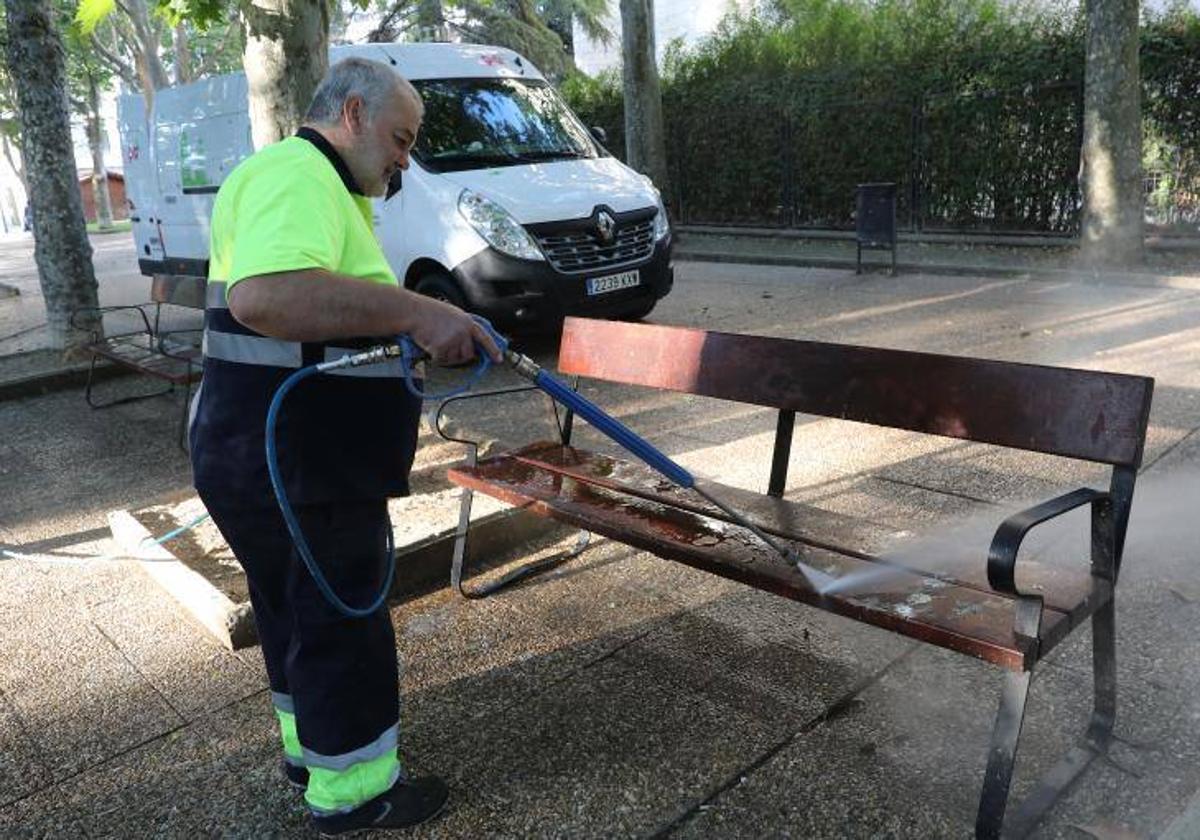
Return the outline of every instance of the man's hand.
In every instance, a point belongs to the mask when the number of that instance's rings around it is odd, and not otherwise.
[[[454,365],[469,361],[477,355],[477,344],[493,361],[502,362],[502,354],[492,338],[483,327],[464,311],[450,304],[430,298],[413,295],[420,304],[421,310],[408,334],[424,350],[429,353],[435,364]]]

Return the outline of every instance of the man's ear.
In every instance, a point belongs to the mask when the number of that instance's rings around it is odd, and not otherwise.
[[[361,96],[353,95],[345,100],[343,107],[343,120],[347,129],[355,136],[361,133],[366,128],[367,118],[365,104]]]

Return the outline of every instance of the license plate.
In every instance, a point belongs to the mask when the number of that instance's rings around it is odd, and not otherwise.
[[[587,279],[587,295],[597,295],[633,287],[640,285],[640,273],[636,270],[607,276]]]

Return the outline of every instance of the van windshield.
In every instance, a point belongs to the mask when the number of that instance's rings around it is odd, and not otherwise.
[[[485,79],[413,80],[427,108],[413,155],[424,168],[436,172],[454,171],[570,159],[599,157],[600,151],[587,131],[551,86],[541,81],[490,78]]]

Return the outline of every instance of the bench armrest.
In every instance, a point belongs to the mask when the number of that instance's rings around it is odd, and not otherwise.
[[[1092,504],[1094,509],[1111,507],[1110,493],[1089,488],[1080,488],[1017,513],[1005,520],[996,531],[989,549],[987,570],[988,580],[994,591],[1020,596],[1015,584],[1015,567],[1018,552],[1026,534],[1036,526],[1086,504]],[[1093,528],[1093,540],[1098,536]]]

